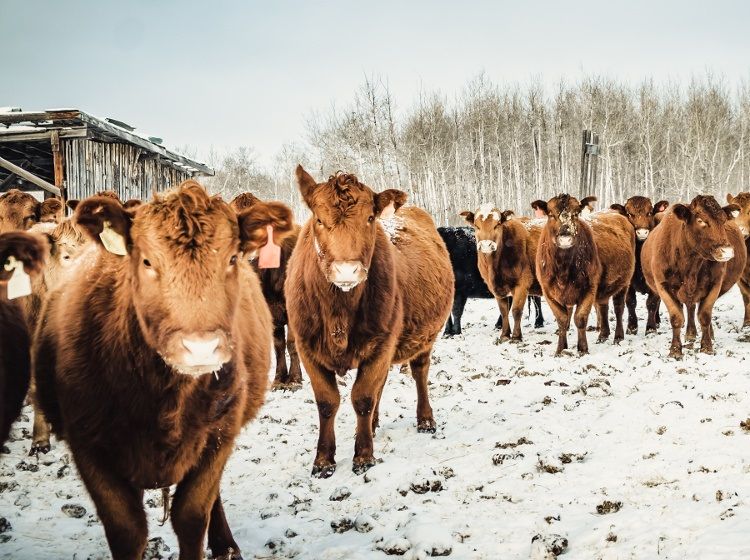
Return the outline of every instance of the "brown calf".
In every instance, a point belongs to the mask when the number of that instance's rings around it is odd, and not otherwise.
[[[266,224],[272,224],[279,241],[292,227],[291,210],[278,203],[260,204],[238,216],[220,197],[210,197],[198,183],[189,181],[131,212],[112,199],[94,196],[79,203],[74,219],[98,243],[107,238],[109,247],[117,249],[119,235],[127,253],[122,257],[99,248],[96,259],[86,259],[63,290],[51,291],[44,308],[32,355],[38,399],[56,434],[67,440],[80,475],[94,501],[114,559],[141,559],[147,540],[146,516],[142,504],[143,489],[176,486],[170,517],[179,543],[181,559],[201,560],[207,527],[209,546],[216,557],[239,558],[239,549],[226,522],[219,494],[220,477],[240,428],[255,416],[264,399],[270,362],[271,320],[257,277],[241,253],[255,250],[266,242]]]
[[[377,194],[350,174],[338,174],[319,184],[299,165],[295,174],[303,197],[313,214],[303,227],[289,265],[285,287],[290,325],[294,332],[301,359],[310,378],[318,406],[320,431],[313,476],[328,477],[335,471],[335,418],[340,402],[336,376],[357,368],[351,396],[357,420],[353,471],[360,474],[375,464],[373,453],[373,434],[378,422],[378,408],[390,365],[408,362],[417,386],[417,427],[420,432],[434,432],[436,427],[429,401],[427,382],[431,349],[450,311],[453,295],[454,280],[448,253],[429,215],[417,207],[401,207],[406,199],[406,193],[390,189]],[[379,220],[384,211],[387,219]]]
[[[641,263],[641,253],[643,244],[651,231],[657,224],[657,216],[665,211],[669,203],[663,200],[654,205],[649,198],[641,196],[633,196],[626,201],[625,205],[613,204],[610,208],[625,216],[630,222],[634,229],[636,237],[636,259],[634,275],[627,293],[626,302],[628,313],[628,321],[627,334],[637,334],[638,322],[636,311],[636,292],[647,295],[647,316],[646,333],[655,332],[659,321],[659,298],[648,286],[643,275]]]
[[[741,192],[734,196],[727,194],[727,203],[739,206],[739,213],[733,218],[745,241],[746,250],[750,252],[750,192]],[[743,327],[750,327],[750,265],[746,264],[741,276],[737,282],[743,298],[744,310]]]
[[[284,294],[284,287],[288,262],[298,238],[300,227],[295,224],[290,235],[285,238],[281,245],[281,253],[280,264],[279,268],[258,268],[256,259],[252,258],[252,264],[260,278],[264,296],[271,312],[273,323],[273,333],[276,362],[275,378],[272,385],[272,390],[296,390],[302,387],[302,376],[300,363],[293,334],[290,328],[287,333],[288,319],[286,301]],[[230,205],[237,213],[255,206],[261,200],[250,193],[242,193],[233,199]],[[286,359],[287,349],[289,354],[289,365]]]
[[[460,214],[474,227],[477,243],[477,263],[481,276],[497,301],[503,320],[500,340],[522,340],[521,323],[524,305],[529,294],[541,296],[541,289],[535,275],[535,258],[542,227],[538,225],[528,227],[518,219],[514,219],[514,214],[509,210],[502,212],[490,204],[485,204],[475,212],[464,211]],[[511,310],[514,322],[513,332],[511,336],[508,303],[508,295],[514,299]]]
[[[625,337],[622,320],[625,295],[632,277],[635,263],[635,243],[633,230],[625,218],[615,213],[605,213],[593,214],[587,221],[580,218],[582,205],[573,197],[563,193],[546,202],[538,201],[533,203],[545,209],[548,219],[540,237],[536,260],[537,275],[546,299],[558,321],[558,340],[557,355],[567,348],[567,334],[574,306],[576,307],[574,318],[578,333],[577,349],[581,353],[588,353],[586,329],[591,308],[596,302],[601,318],[608,317],[608,302],[612,297],[617,322],[614,339],[616,344]],[[610,335],[609,321],[603,320],[600,327],[599,343],[605,341]]]
[[[645,242],[642,251],[642,263],[644,276],[649,287],[657,293],[668,309],[673,333],[669,356],[678,359],[682,357],[682,345],[680,331],[684,324],[683,303],[687,308],[689,322],[685,340],[691,341],[696,338],[694,319],[696,305],[702,332],[701,352],[713,354],[713,337],[711,323],[713,305],[718,297],[730,289],[742,275],[747,259],[747,251],[739,228],[733,219],[740,209],[737,205],[731,204],[722,208],[712,196],[699,195],[688,205],[675,203],[666,213],[659,226],[654,229]]]
[[[18,230],[27,230],[37,223],[42,222],[59,222],[62,218],[63,205],[59,199],[51,198],[40,203],[30,194],[14,189],[0,195],[0,233]]]
[[[12,424],[20,413],[30,380],[30,333],[23,313],[22,300],[8,300],[7,286],[13,272],[5,269],[10,257],[23,264],[23,271],[34,278],[39,276],[46,259],[48,250],[42,238],[21,232],[0,233],[0,446],[7,438]]]

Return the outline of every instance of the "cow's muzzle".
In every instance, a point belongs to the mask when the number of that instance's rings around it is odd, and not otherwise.
[[[331,265],[329,277],[329,281],[346,293],[368,278],[367,277],[367,268],[359,261],[334,261]]]
[[[560,235],[556,237],[556,243],[559,248],[563,249],[567,249],[573,246],[573,236],[569,235]]]
[[[221,330],[213,331],[185,333],[178,333],[174,335],[169,345],[169,350],[164,357],[168,364],[181,373],[189,375],[199,375],[216,372],[231,359],[230,347],[227,335]]]
[[[639,228],[635,230],[635,231],[637,239],[642,241],[646,239],[650,233],[648,229],[644,228]]]
[[[490,240],[482,240],[477,242],[477,247],[478,251],[485,254],[489,254],[495,252],[497,249],[497,242]]]
[[[734,249],[730,246],[727,246],[718,248],[713,251],[713,257],[716,261],[721,262],[725,262],[731,260],[734,256]]]

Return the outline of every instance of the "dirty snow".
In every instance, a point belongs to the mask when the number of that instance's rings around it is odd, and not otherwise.
[[[226,513],[246,558],[291,558],[323,560],[360,560],[397,555],[410,559],[441,555],[457,559],[509,559],[554,558],[554,550],[571,559],[729,559],[750,555],[750,433],[740,425],[750,414],[748,393],[750,342],[740,341],[741,299],[736,288],[717,304],[716,356],[705,356],[688,349],[682,362],[666,359],[669,337],[664,322],[657,336],[628,336],[621,346],[594,344],[595,333],[589,333],[591,355],[553,358],[556,336],[546,307],[547,326],[535,332],[524,317],[524,343],[495,345],[494,321],[498,312],[490,300],[470,300],[464,318],[464,336],[437,341],[431,372],[431,399],[438,423],[436,435],[416,433],[414,382],[394,368],[384,392],[375,450],[382,463],[359,477],[351,472],[355,420],[349,401],[352,375],[342,379],[342,404],[338,419],[338,470],[328,481],[309,478],[317,435],[317,415],[308,381],[297,393],[270,393],[258,420],[243,431],[222,482]],[[63,444],[53,442],[54,449],[38,461],[27,457],[30,410],[27,406],[5,454],[0,456],[0,513],[12,528],[0,523],[0,558],[108,558],[106,538]],[[169,558],[177,550],[170,524],[160,528],[161,494],[154,490],[145,494],[149,516],[151,557]]]

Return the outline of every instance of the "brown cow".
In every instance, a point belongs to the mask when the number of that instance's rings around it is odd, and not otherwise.
[[[310,378],[319,411],[320,433],[312,475],[326,478],[335,471],[335,418],[340,402],[336,376],[356,368],[358,372],[350,395],[357,419],[353,472],[360,474],[375,464],[373,453],[373,434],[378,422],[378,408],[390,365],[408,362],[417,387],[417,426],[419,432],[435,432],[436,426],[429,400],[427,382],[431,349],[450,311],[453,295],[454,280],[448,253],[429,215],[417,207],[401,207],[406,200],[406,193],[391,188],[377,194],[353,175],[340,173],[319,184],[299,165],[295,174],[302,196],[313,214],[303,227],[289,265],[285,289],[290,325],[294,333],[301,359]]]
[[[37,224],[28,231],[46,236],[50,249],[50,255],[43,274],[36,277],[32,283],[33,292],[28,298],[24,298],[24,309],[30,333],[34,336],[43,302],[49,291],[60,287],[72,273],[76,261],[92,244],[82,230],[70,219],[64,219],[58,224]],[[47,453],[50,449],[50,427],[40,407],[34,406],[34,419],[30,455],[36,456],[40,453]],[[32,377],[29,393],[33,403],[36,387],[35,381]]]
[[[567,333],[570,323],[573,307],[576,307],[574,318],[578,333],[577,349],[581,353],[588,353],[586,329],[591,308],[596,301],[601,318],[607,318],[609,298],[613,298],[616,321],[614,342],[618,343],[625,337],[622,320],[625,295],[632,277],[635,263],[635,242],[633,230],[625,218],[614,212],[593,214],[584,221],[580,217],[582,206],[577,199],[566,194],[561,194],[548,201],[535,201],[535,204],[545,209],[548,219],[540,237],[536,260],[536,272],[546,299],[558,321],[558,344],[556,355],[567,349]],[[610,334],[609,321],[602,320],[598,342],[606,341]]]
[[[86,259],[63,290],[51,291],[45,305],[32,354],[38,399],[56,434],[67,441],[80,474],[96,506],[114,558],[141,559],[147,540],[146,516],[142,504],[143,489],[177,485],[171,508],[172,523],[179,543],[181,559],[202,559],[207,526],[209,547],[216,558],[239,558],[239,549],[226,522],[219,494],[220,477],[240,428],[255,416],[263,401],[270,362],[271,320],[257,277],[240,253],[255,250],[267,242],[266,224],[274,225],[276,242],[292,228],[291,210],[278,203],[260,204],[238,216],[220,197],[210,197],[196,181],[189,181],[130,212],[112,198],[92,197],[81,202],[75,212],[76,222],[98,243],[105,240],[111,249],[127,248],[125,257],[99,249],[96,259]]]
[[[300,229],[299,225],[295,224],[290,235],[285,238],[281,246],[280,266],[276,268],[258,268],[256,258],[251,261],[260,278],[264,296],[271,312],[274,329],[273,333],[276,362],[275,378],[272,385],[272,390],[296,390],[302,387],[302,376],[300,363],[293,334],[290,328],[287,333],[288,319],[286,301],[284,294],[284,286],[289,259],[296,244]],[[250,208],[261,200],[249,192],[240,194],[231,201],[230,205],[237,213]],[[287,349],[289,354],[289,364],[287,365],[286,355]]]
[[[657,215],[663,213],[669,205],[668,201],[662,200],[653,205],[649,198],[641,196],[633,196],[626,201],[625,205],[613,204],[610,208],[625,216],[630,222],[634,229],[636,237],[636,261],[634,275],[627,293],[626,302],[628,313],[628,321],[627,334],[637,334],[638,322],[636,311],[636,292],[647,295],[646,307],[648,311],[646,329],[646,333],[655,332],[659,321],[659,298],[648,286],[643,275],[641,263],[641,252],[643,244],[651,231],[657,224]]]
[[[39,276],[46,259],[48,250],[42,238],[19,231],[0,234],[0,446],[4,443],[8,436],[12,424],[19,415],[30,382],[30,334],[23,312],[22,301],[17,299],[7,300],[7,284],[13,272],[5,270],[5,266],[11,256],[17,261],[23,263],[23,271],[33,278]]]
[[[35,224],[41,222],[59,222],[62,218],[63,205],[58,198],[50,198],[41,203],[31,195],[16,189],[12,189],[0,196],[0,233],[18,230],[27,230]]]
[[[692,342],[696,337],[694,318],[696,305],[702,332],[700,352],[713,353],[713,337],[711,323],[713,305],[718,297],[730,289],[742,275],[747,259],[747,251],[739,228],[732,218],[741,210],[739,206],[731,204],[722,208],[712,196],[699,195],[688,205],[675,203],[666,213],[662,221],[647,238],[642,249],[642,263],[644,276],[649,287],[657,293],[668,309],[673,333],[669,356],[678,359],[682,357],[681,329],[684,324],[683,303],[687,308],[689,321],[685,339]]]
[[[746,251],[750,251],[750,192],[741,192],[734,196],[728,193],[727,198],[727,203],[739,206],[739,212],[734,218],[735,223],[737,224],[745,242]],[[744,310],[743,327],[750,327],[750,265],[746,264],[741,276],[737,282],[743,298]]]
[[[511,340],[518,341],[522,339],[521,322],[524,305],[529,294],[541,296],[541,289],[535,275],[535,258],[542,225],[531,225],[527,226],[518,219],[514,219],[514,213],[509,210],[502,212],[490,204],[484,204],[475,212],[464,211],[460,215],[474,227],[477,242],[478,266],[481,276],[497,301],[503,320],[500,341]],[[513,298],[512,311],[514,323],[513,331],[511,336],[508,303],[508,295]]]

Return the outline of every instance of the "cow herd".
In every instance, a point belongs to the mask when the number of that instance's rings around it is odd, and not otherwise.
[[[612,299],[615,319],[614,342],[637,333],[636,293],[647,294],[646,333],[657,330],[660,301],[665,303],[673,333],[669,356],[682,357],[681,335],[687,311],[686,341],[697,338],[696,315],[701,327],[701,352],[713,353],[712,307],[716,299],[738,282],[745,302],[744,325],[750,325],[750,281],[745,240],[750,232],[750,193],[729,196],[724,208],[711,196],[697,196],[691,203],[671,205],[636,196],[603,212],[593,212],[594,197],[580,200],[565,194],[531,203],[536,215],[528,219],[489,204],[460,213],[472,228],[437,228],[428,213],[406,203],[406,193],[390,189],[377,193],[350,174],[338,173],[319,183],[299,165],[295,179],[311,217],[299,226],[286,206],[244,193],[228,203],[191,180],[147,202],[121,200],[111,191],[66,204],[74,213],[66,219],[59,199],[38,202],[26,193],[11,191],[0,196],[0,443],[4,442],[28,392],[35,411],[32,455],[50,450],[50,433],[67,442],[80,476],[94,502],[114,558],[141,558],[148,540],[143,490],[176,487],[168,509],[183,559],[202,559],[205,537],[214,558],[242,558],[225,516],[219,491],[222,473],[241,428],[255,417],[263,404],[273,352],[277,360],[273,389],[295,390],[302,386],[302,366],[309,377],[318,409],[319,435],[312,476],[329,478],[336,469],[335,419],[340,403],[338,376],[357,370],[350,396],[356,419],[353,471],[361,474],[375,464],[373,438],[378,425],[380,399],[393,364],[408,364],[417,389],[417,431],[433,433],[437,427],[427,392],[430,357],[437,336],[461,334],[461,316],[468,297],[495,298],[499,308],[499,341],[519,342],[525,302],[536,308],[536,327],[542,326],[541,296],[548,302],[558,324],[557,354],[565,353],[571,320],[577,329],[577,351],[588,352],[587,333],[592,306],[596,312],[600,343],[610,338],[609,303]]]

